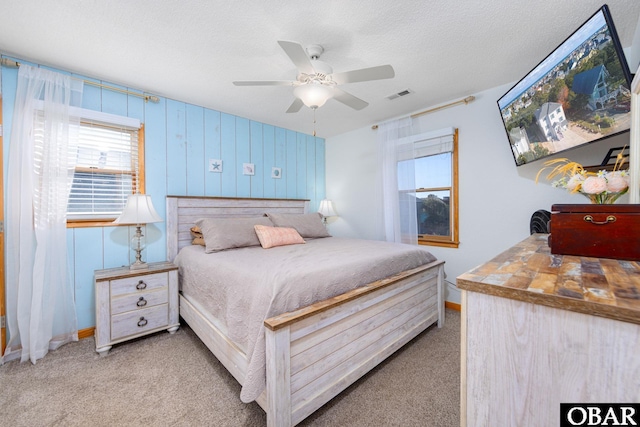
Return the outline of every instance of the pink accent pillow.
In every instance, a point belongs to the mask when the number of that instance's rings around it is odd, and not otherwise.
[[[254,228],[262,247],[266,249],[279,246],[298,244],[305,244],[305,241],[295,229],[286,227],[275,227],[260,225],[255,225]]]

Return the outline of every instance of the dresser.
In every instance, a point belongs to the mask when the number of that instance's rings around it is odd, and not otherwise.
[[[551,255],[546,234],[534,234],[496,257],[457,278],[457,285],[462,291],[461,346],[461,426],[541,426],[560,425],[560,403],[640,403],[640,262],[585,257]]]
[[[95,271],[94,277],[96,304],[96,328],[95,333],[96,351],[103,356],[111,349],[112,345],[162,330],[174,333],[179,327],[178,298],[178,267],[169,262],[150,263],[148,269],[132,270],[127,267],[114,268]]]

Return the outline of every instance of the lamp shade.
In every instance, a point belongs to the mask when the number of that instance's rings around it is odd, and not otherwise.
[[[132,194],[128,196],[126,205],[121,214],[113,223],[116,224],[142,224],[159,222],[163,221],[154,209],[150,195],[140,194]]]
[[[324,218],[325,217],[337,216],[337,215],[333,208],[331,200],[326,199],[322,199],[324,200],[321,200],[320,205],[318,212],[322,214]]]
[[[306,106],[313,109],[319,108],[325,104],[327,100],[333,97],[333,91],[331,87],[318,83],[312,82],[296,87],[294,90],[294,94],[297,98],[301,99]]]

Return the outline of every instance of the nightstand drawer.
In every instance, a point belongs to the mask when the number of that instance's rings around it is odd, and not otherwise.
[[[155,306],[160,304],[164,304],[168,302],[168,289],[166,287],[151,291],[140,291],[136,293],[123,295],[118,297],[112,298],[111,303],[111,314],[113,315],[130,311],[137,311]]]
[[[168,273],[164,272],[161,273],[151,274],[134,277],[129,277],[111,281],[111,295],[112,297],[125,294],[152,290],[167,286],[168,284]]]
[[[116,315],[111,317],[111,339],[116,340],[131,335],[144,333],[145,331],[150,330],[168,325],[168,308],[166,304],[139,310]]]

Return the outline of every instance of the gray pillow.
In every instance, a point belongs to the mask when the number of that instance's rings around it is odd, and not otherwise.
[[[277,214],[267,213],[267,215],[274,225],[278,227],[288,227],[293,228],[304,238],[314,238],[331,237],[322,222],[322,215],[317,212],[304,214]]]
[[[253,246],[259,246],[260,242],[256,234],[254,227],[256,224],[269,226],[273,226],[272,222],[266,217],[252,217],[250,218],[204,218],[196,221],[196,225],[201,229],[204,239],[206,253],[218,252],[229,249]]]

